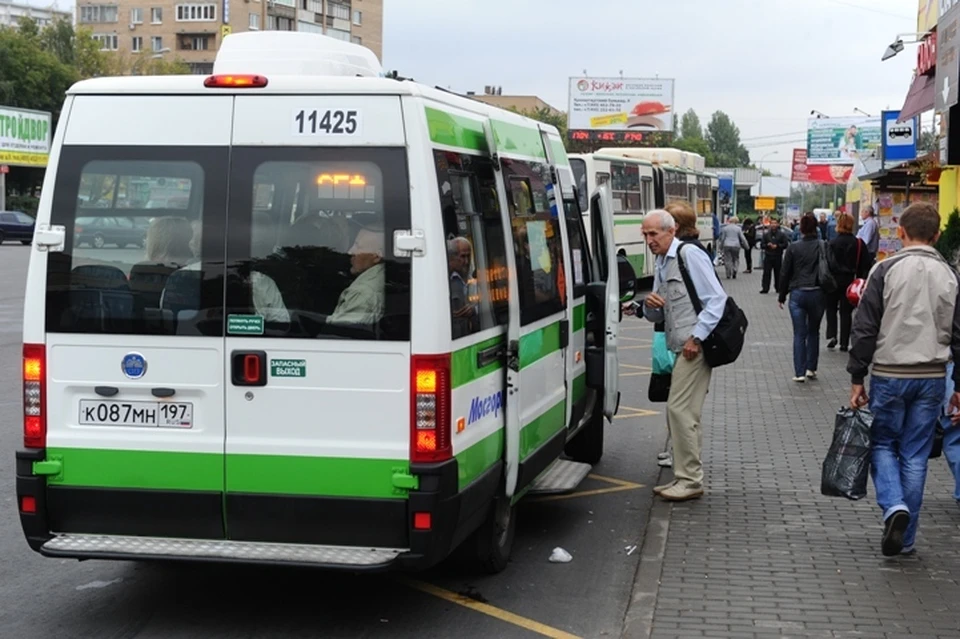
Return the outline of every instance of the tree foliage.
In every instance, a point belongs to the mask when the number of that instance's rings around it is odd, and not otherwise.
[[[716,111],[707,126],[706,140],[713,155],[714,166],[727,167],[747,167],[750,163],[749,152],[740,141],[740,133],[739,129],[728,115],[722,111]]]
[[[954,208],[947,220],[946,224],[936,245],[937,249],[944,258],[952,265],[956,265],[960,248],[960,210]]]
[[[680,139],[687,140],[703,140],[704,136],[702,126],[699,118],[693,109],[689,109],[681,118],[680,129]]]
[[[146,54],[129,58],[100,50],[100,45],[88,29],[75,28],[69,19],[58,19],[41,29],[33,19],[22,18],[16,27],[0,27],[0,105],[11,107],[51,112],[54,130],[57,125],[66,92],[75,82],[92,77],[130,74],[157,75],[189,73],[189,67],[179,60],[169,61],[153,58]],[[31,194],[43,179],[44,169],[12,167],[7,179],[7,186],[15,193]]]

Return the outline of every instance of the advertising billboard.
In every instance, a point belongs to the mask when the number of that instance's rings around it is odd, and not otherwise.
[[[570,77],[568,113],[568,130],[591,130],[649,132],[670,132],[674,130],[673,102],[674,98],[674,80],[668,79]]]
[[[808,122],[807,145],[807,165],[840,164],[855,164],[879,149],[882,138],[880,117],[861,117],[812,118]]]
[[[807,149],[794,149],[791,177],[792,182],[820,184],[846,184],[852,173],[853,165],[812,165],[807,162]]]
[[[52,135],[51,114],[47,112],[35,111],[0,106],[0,165],[35,167],[45,167],[47,164]]]
[[[735,179],[734,173],[718,173],[718,205],[721,216],[720,220],[724,220],[730,216],[735,215],[736,200]]]

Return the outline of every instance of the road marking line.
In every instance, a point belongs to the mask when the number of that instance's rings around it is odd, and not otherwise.
[[[645,366],[634,365],[623,363],[619,365],[624,368],[628,368],[641,370],[646,371],[652,371],[651,367]]]
[[[648,344],[631,346],[618,346],[617,350],[642,350],[651,349],[652,343]]]
[[[460,594],[421,581],[406,579],[400,579],[412,588],[469,609],[495,618],[515,626],[523,628],[544,636],[556,639],[580,639],[577,635],[571,634],[485,603],[480,602]]]
[[[529,502],[540,502],[564,500],[583,497],[614,493],[629,490],[633,490],[646,487],[645,485],[618,479],[610,478],[594,474],[589,474],[588,478],[613,484],[614,486],[607,488],[592,489],[563,495],[552,495],[530,499]]]
[[[633,412],[626,414],[619,414],[614,417],[614,419],[628,419],[653,416],[661,414],[657,411],[634,409],[627,409],[633,411]],[[622,410],[627,407],[620,406],[621,411]]]
[[[652,372],[648,371],[646,372],[641,372],[625,373],[621,373],[620,372],[619,377],[637,376],[647,376],[651,374],[651,373]]]

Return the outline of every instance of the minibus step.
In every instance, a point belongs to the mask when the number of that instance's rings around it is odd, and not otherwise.
[[[557,460],[540,475],[534,482],[528,493],[537,495],[569,493],[576,489],[592,469],[592,465],[566,460]]]
[[[64,534],[56,536],[41,547],[41,553],[50,556],[83,557],[97,557],[216,560],[308,565],[341,566],[355,566],[367,569],[390,564],[407,549],[395,549],[233,541],[80,534]]]

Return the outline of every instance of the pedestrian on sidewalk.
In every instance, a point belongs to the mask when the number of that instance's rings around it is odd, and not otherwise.
[[[879,223],[876,217],[874,208],[871,206],[866,206],[861,213],[861,225],[856,237],[864,242],[868,255],[868,262],[870,269],[875,264],[879,246]]]
[[[954,364],[952,360],[947,366],[946,375],[946,390],[941,411],[940,424],[944,431],[943,442],[943,454],[953,475],[955,487],[953,496],[960,508],[960,424],[952,420],[950,402],[955,391],[955,386],[953,381],[954,369]]]
[[[713,332],[723,315],[727,297],[708,255],[676,238],[676,222],[666,210],[653,210],[643,220],[642,231],[647,245],[656,256],[653,292],[644,301],[644,316],[653,323],[664,322],[668,347],[678,355],[672,374],[671,386],[667,404],[667,422],[673,447],[674,481],[655,488],[654,492],[669,501],[682,501],[699,498],[704,494],[704,476],[701,457],[702,441],[702,412],[712,373],[703,355],[702,342]],[[697,313],[682,275],[679,260],[683,262],[702,310]]]
[[[752,253],[757,241],[757,232],[755,222],[750,218],[746,218],[742,226],[743,234],[747,242],[748,247],[744,254],[746,266],[744,273],[748,274],[752,273],[753,267]]]
[[[819,260],[823,245],[818,239],[817,219],[811,214],[805,214],[800,221],[799,227],[802,239],[789,245],[785,253],[779,288],[779,305],[782,310],[789,290],[790,298],[789,308],[794,330],[793,355],[795,374],[793,381],[799,383],[816,379],[819,354],[819,333],[824,311],[824,295],[818,280]]]
[[[846,290],[855,278],[865,278],[868,273],[868,264],[869,260],[864,243],[853,235],[854,218],[848,214],[839,214],[836,225],[836,238],[829,242],[831,258],[830,269],[837,283],[837,289],[826,295],[826,330],[827,348],[832,350],[838,346],[838,314],[839,316],[839,343],[841,352],[848,352],[849,342],[854,308],[847,299]]]
[[[779,284],[783,253],[790,244],[788,236],[780,227],[779,220],[775,218],[770,220],[770,224],[761,241],[763,254],[763,269],[761,294],[768,294],[771,281],[771,273],[773,276],[773,286],[779,293]]]
[[[909,206],[901,215],[898,236],[904,248],[872,269],[854,320],[853,339],[847,370],[851,375],[851,408],[859,409],[868,404],[873,415],[872,431],[871,471],[884,524],[881,551],[886,557],[914,551],[929,457],[946,387],[947,363],[960,359],[960,277],[933,247],[940,235],[940,218],[936,206],[922,201]],[[862,384],[872,364],[869,399]],[[949,404],[955,409],[960,408],[960,394],[954,393]],[[953,372],[955,386],[960,374],[959,368]],[[960,421],[960,414],[956,414],[953,421]]]
[[[739,268],[740,249],[748,250],[749,246],[741,228],[737,217],[733,215],[722,229],[720,242],[724,258],[724,265],[727,280],[731,278],[736,279]]]

